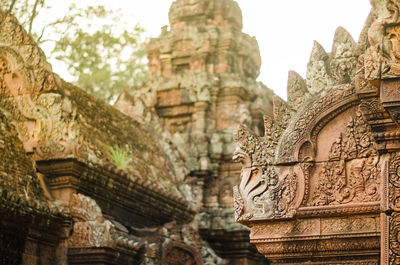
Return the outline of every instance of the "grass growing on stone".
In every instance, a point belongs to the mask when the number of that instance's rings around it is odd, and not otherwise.
[[[116,167],[122,169],[126,169],[131,161],[132,161],[132,157],[130,156],[129,151],[125,148],[118,146],[120,145],[115,145],[113,146],[108,146],[109,153],[111,158],[112,158],[112,161]]]

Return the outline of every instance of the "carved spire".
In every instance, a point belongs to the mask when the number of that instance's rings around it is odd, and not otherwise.
[[[169,19],[172,29],[181,27],[182,23],[189,25],[197,25],[195,26],[211,23],[219,27],[230,26],[241,32],[242,28],[242,13],[237,3],[232,0],[182,0],[178,0],[173,2],[169,11]]]
[[[328,60],[329,57],[325,50],[320,43],[314,40],[313,45],[312,51],[310,57],[310,62],[317,61],[324,61]]]
[[[335,58],[343,58],[355,56],[354,55],[356,47],[356,44],[354,40],[348,31],[342,27],[338,27],[335,32],[333,44],[332,49],[332,57]]]
[[[158,76],[169,77],[175,74],[184,72],[195,73],[206,72],[210,74],[232,73],[256,79],[259,74],[261,63],[258,45],[256,39],[241,32],[242,28],[242,16],[238,4],[232,0],[177,0],[171,6],[169,14],[170,22],[170,31],[164,29],[159,38],[152,39],[148,46],[149,72],[150,76]]]
[[[298,109],[307,99],[310,95],[305,81],[299,74],[294,71],[289,71],[288,76],[287,90],[288,98],[288,102],[289,106],[293,109]]]
[[[331,84],[335,85],[349,83],[354,78],[357,60],[356,55],[356,50],[357,46],[354,40],[350,34],[342,27],[338,27],[335,33],[332,49],[330,64]]]
[[[307,86],[309,91],[313,94],[315,94],[324,89],[328,85],[329,81],[327,66],[327,62],[329,58],[328,54],[327,54],[322,46],[316,41],[314,41],[314,45],[311,53],[310,60],[307,66]]]

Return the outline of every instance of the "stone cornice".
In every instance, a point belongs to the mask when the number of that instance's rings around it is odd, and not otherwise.
[[[153,183],[143,181],[142,178],[136,178],[130,174],[111,166],[107,167],[93,166],[89,166],[74,159],[67,159],[63,160],[37,161],[37,166],[40,172],[44,174],[47,178],[48,184],[52,191],[68,187],[94,198],[99,204],[104,212],[112,216],[117,215],[126,222],[140,223],[137,225],[160,225],[170,221],[175,220],[179,223],[183,223],[191,221],[194,215],[194,211],[190,209],[188,203],[182,198],[175,195],[166,193]]]

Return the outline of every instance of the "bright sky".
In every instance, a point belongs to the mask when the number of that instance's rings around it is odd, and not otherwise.
[[[294,70],[305,78],[307,65],[313,44],[313,40],[317,41],[324,47],[326,51],[330,53],[335,30],[339,26],[345,27],[357,42],[362,28],[370,10],[370,5],[368,0],[257,0],[236,0],[242,10],[244,28],[243,31],[251,36],[255,36],[259,44],[262,61],[261,73],[258,79],[286,100],[286,87],[288,70]],[[156,37],[160,34],[162,25],[168,25],[168,11],[173,0],[97,0],[108,8],[122,8],[123,12],[129,17],[132,23],[139,22],[147,31],[148,36]]]

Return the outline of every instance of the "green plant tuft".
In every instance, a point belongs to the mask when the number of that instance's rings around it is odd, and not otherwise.
[[[175,186],[172,182],[168,180],[168,181],[165,182],[165,187],[166,191],[170,192],[168,193],[173,193],[175,190]]]
[[[130,155],[128,150],[118,145],[113,145],[115,146],[108,146],[109,154],[112,159],[115,166],[121,169],[123,169],[127,168],[127,167],[132,160],[132,158]]]

